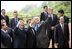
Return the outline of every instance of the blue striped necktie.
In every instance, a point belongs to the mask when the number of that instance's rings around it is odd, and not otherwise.
[[[38,25],[36,25],[36,30],[38,33]]]

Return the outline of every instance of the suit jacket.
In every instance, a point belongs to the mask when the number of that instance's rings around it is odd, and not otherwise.
[[[40,16],[40,21],[44,20],[45,21],[46,20],[48,16],[48,11],[47,13],[47,17],[43,11]]]
[[[35,33],[36,33],[34,29],[34,28],[29,26],[27,29],[27,48],[35,48],[36,46],[36,38]],[[34,32],[33,33],[33,31],[34,31]]]
[[[53,20],[51,20],[51,26],[55,26],[57,23],[57,15],[55,14],[53,14]]]
[[[6,15],[4,18],[1,14],[1,20],[4,19],[5,19],[8,26],[9,26],[9,17]]]
[[[51,17],[51,23],[49,27],[51,28],[51,27],[56,25],[57,23],[57,15],[55,14],[53,14],[53,21]],[[55,31],[50,29],[50,32],[48,32],[49,41],[53,36],[54,34],[54,32]]]
[[[27,39],[26,30],[25,29],[21,30],[20,28],[16,27],[14,30],[15,35],[15,39],[16,39],[18,43],[17,44],[17,48],[26,48],[26,37]]]
[[[9,26],[7,29],[8,33],[10,36],[12,40],[11,39],[12,46],[13,48],[14,38],[15,35],[14,34],[13,28],[12,30]]]
[[[39,25],[39,30],[36,34],[37,47],[40,48],[47,48],[48,46],[48,41],[49,43],[48,36],[46,30],[47,26],[50,22],[51,18],[49,16],[45,21],[41,21]]]
[[[48,35],[48,39],[50,36],[50,30],[52,23],[52,19],[50,20],[51,24],[50,22],[46,27],[48,28],[46,28]],[[43,21],[41,20],[45,21],[48,17],[48,14],[46,17],[44,12],[42,12],[40,16],[40,21]],[[53,26],[55,24],[54,22]]]
[[[14,33],[13,28],[12,30],[9,26],[7,29],[8,33],[13,40],[14,37]]]
[[[68,24],[69,23],[69,18],[68,17],[64,15],[64,23],[67,23]],[[59,23],[59,19],[58,19],[58,22],[57,23]],[[59,18],[61,18],[59,17]]]
[[[54,35],[54,41],[60,43],[58,44],[63,44],[64,41],[69,41],[69,29],[67,23],[64,23],[64,32],[63,32],[61,27],[60,24],[58,24],[55,26]]]
[[[10,22],[10,26],[13,30],[16,26],[15,21],[15,18],[12,18]],[[20,18],[18,18],[18,21],[22,19]]]
[[[11,46],[11,39],[9,35],[5,33],[1,30],[1,43],[6,47],[11,48],[12,44]]]

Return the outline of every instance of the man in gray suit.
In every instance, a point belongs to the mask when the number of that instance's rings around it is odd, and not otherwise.
[[[14,16],[15,17],[10,20],[10,26],[13,30],[17,25],[18,21],[22,19],[20,18],[18,18],[18,12],[16,11],[15,10],[13,14]]]
[[[48,35],[46,31],[47,25],[50,23],[51,17],[49,17],[44,21],[39,22],[38,17],[35,17],[34,20],[35,23],[38,23],[35,25],[39,24],[37,28],[37,26],[34,26],[36,31],[36,36],[37,48],[48,48],[48,41],[49,43]]]

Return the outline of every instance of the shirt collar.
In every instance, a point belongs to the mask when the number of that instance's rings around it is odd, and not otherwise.
[[[2,29],[1,30],[5,33],[7,33],[7,29],[6,31]]]
[[[66,15],[63,15],[63,19],[64,17]]]
[[[44,13],[48,13],[46,12],[44,11]]]
[[[2,14],[3,18],[4,17],[6,16]]]
[[[53,17],[53,14],[50,15]]]
[[[18,21],[18,18],[15,18],[15,21],[17,19]]]
[[[22,29],[19,27],[20,30],[24,30]]]
[[[62,24],[60,22],[60,24],[62,28]],[[64,25],[64,24],[63,23],[63,25]]]

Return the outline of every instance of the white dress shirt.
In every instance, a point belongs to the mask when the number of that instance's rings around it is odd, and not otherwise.
[[[61,24],[60,25],[63,31],[64,31],[64,24],[59,23]],[[62,27],[62,25],[63,25],[63,26]]]
[[[53,14],[51,14],[51,17],[53,21]]]
[[[6,31],[2,29],[1,30],[9,37],[11,36],[9,35],[7,29]]]
[[[7,33],[7,29],[6,31],[2,29],[1,30],[5,33]]]

